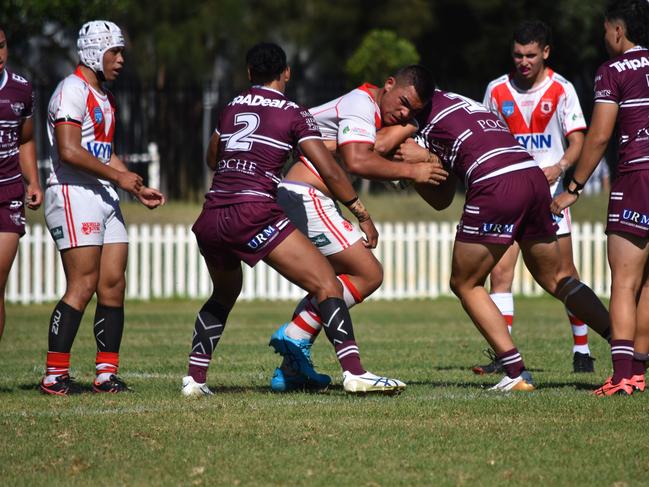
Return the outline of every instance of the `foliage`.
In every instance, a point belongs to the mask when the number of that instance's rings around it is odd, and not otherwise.
[[[371,81],[375,83],[381,83],[398,69],[403,66],[418,63],[420,57],[415,47],[410,41],[398,37],[394,32],[386,30],[372,30],[365,36],[357,49],[347,62],[345,68],[348,79],[353,85],[366,81]]]

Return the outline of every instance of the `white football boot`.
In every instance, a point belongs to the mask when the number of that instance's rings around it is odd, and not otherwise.
[[[406,384],[399,380],[379,376],[367,371],[361,375],[354,375],[347,371],[343,371],[343,387],[346,392],[352,394],[356,394],[375,393],[393,395],[398,394],[405,389]]]
[[[499,383],[489,389],[490,390],[502,392],[515,391],[530,392],[535,390],[534,386],[531,382],[531,380],[521,375],[513,379],[506,375],[505,375]]]
[[[210,396],[214,394],[205,383],[197,383],[191,376],[187,376],[182,379],[182,394],[186,397],[197,397]]]

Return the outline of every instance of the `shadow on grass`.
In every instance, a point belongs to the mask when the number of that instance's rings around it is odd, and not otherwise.
[[[433,370],[442,371],[470,371],[476,364],[470,365],[449,365],[433,366],[429,367]],[[540,368],[527,368],[525,369],[531,372],[544,372],[544,369]],[[494,374],[493,373],[494,377],[499,376],[499,374]]]
[[[406,383],[410,386],[425,386],[439,388],[452,387],[481,390],[486,390],[492,385],[473,382],[459,381],[409,381]],[[591,382],[584,382],[580,381],[572,382],[539,382],[535,381],[536,390],[551,389],[556,389],[573,388],[577,390],[593,390],[600,386],[599,384]],[[494,386],[500,378],[500,376],[494,377]]]
[[[40,392],[40,381],[36,383],[30,383],[20,384],[17,388],[23,391],[33,391]],[[92,385],[90,384],[80,383],[75,381],[75,385],[76,384],[79,390],[79,394],[93,393]]]

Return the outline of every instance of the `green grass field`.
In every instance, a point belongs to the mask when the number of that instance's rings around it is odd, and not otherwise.
[[[535,393],[501,395],[485,390],[498,378],[473,376],[468,367],[481,360],[484,343],[455,300],[364,303],[353,311],[361,352],[367,369],[401,378],[410,385],[399,397],[349,397],[342,391],[335,357],[323,336],[313,349],[319,369],[334,376],[334,386],[326,393],[277,395],[269,392],[268,381],[278,359],[266,345],[271,332],[291,312],[291,303],[240,303],[235,307],[207,380],[216,393],[215,397],[189,401],[179,394],[180,379],[184,374],[194,315],[201,303],[184,300],[128,304],[121,373],[136,392],[114,396],[87,394],[67,398],[42,396],[37,390],[47,347],[46,325],[52,305],[8,306],[8,324],[0,349],[2,372],[0,380],[0,461],[3,485],[435,485],[646,485],[649,481],[649,448],[647,444],[647,395],[599,399],[588,393],[605,379],[611,367],[607,345],[591,334],[592,353],[598,358],[596,374],[571,374],[571,335],[560,304],[548,298],[518,299],[515,336],[539,387]],[[89,315],[85,318],[73,349],[72,374],[89,387],[93,372],[95,347]]]

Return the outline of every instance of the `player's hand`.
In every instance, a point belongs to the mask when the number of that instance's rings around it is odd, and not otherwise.
[[[363,241],[365,247],[371,249],[376,248],[378,241],[378,231],[375,226],[371,218],[369,218],[363,222],[359,222],[359,226],[365,237]]]
[[[400,161],[408,163],[435,162],[441,165],[441,163],[438,157],[416,143],[414,139],[410,138],[403,142],[396,151],[394,159]]]
[[[166,199],[163,193],[156,189],[143,186],[141,188],[135,195],[140,202],[145,206],[150,209],[155,209],[165,204]]]
[[[556,215],[561,215],[563,210],[568,207],[572,205],[577,201],[578,197],[577,195],[571,194],[565,191],[555,197],[552,201],[550,207],[552,213]]]
[[[134,194],[137,198],[138,194],[137,193],[142,189],[143,185],[143,181],[142,177],[135,173],[130,171],[120,171],[117,176],[116,180],[116,184],[122,189],[128,192]]]
[[[430,184],[436,186],[440,184],[448,178],[449,174],[439,163],[418,163],[412,165],[412,175],[411,179],[416,183]]]
[[[560,178],[563,173],[563,171],[558,163],[554,165],[542,168],[542,170],[549,184],[552,185]]]
[[[43,192],[41,188],[40,184],[36,183],[27,185],[26,192],[26,203],[28,208],[32,210],[36,210],[41,206],[43,199]]]

